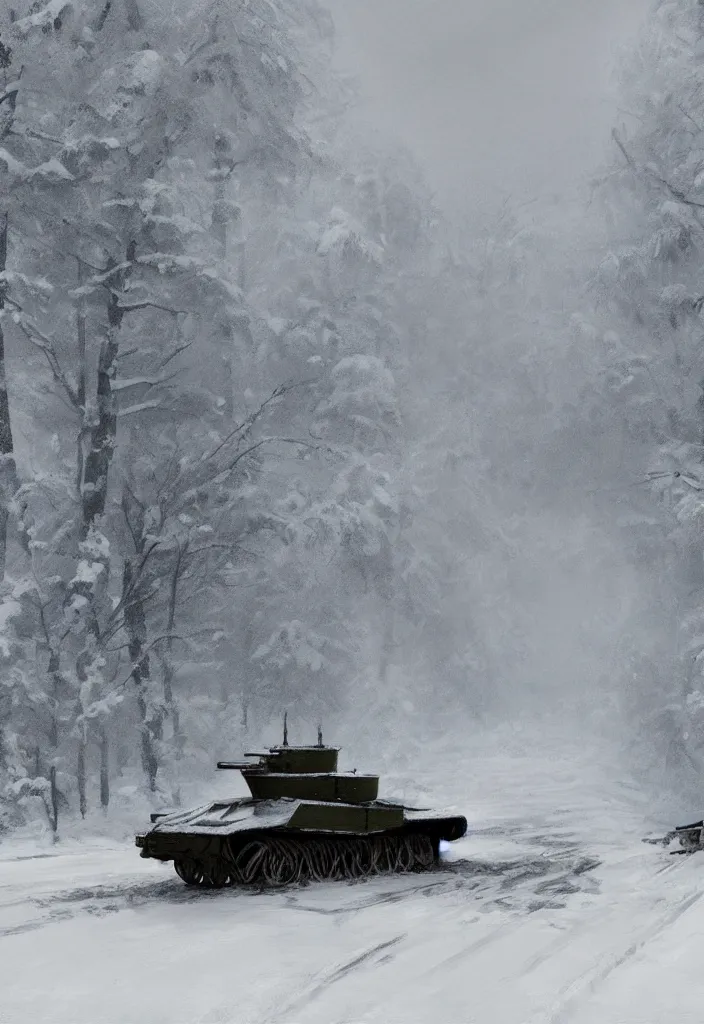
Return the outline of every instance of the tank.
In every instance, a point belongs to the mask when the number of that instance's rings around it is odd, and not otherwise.
[[[152,829],[135,837],[142,857],[173,862],[176,872],[187,885],[215,888],[247,885],[272,886],[314,881],[350,879],[379,874],[428,870],[438,862],[441,841],[456,841],[467,832],[467,819],[405,806],[398,802],[378,799],[379,775],[337,771],[339,748],[324,745],[319,731],[317,746],[289,746],[285,728],[283,745],[243,755],[250,761],[218,762],[217,769],[240,771],[250,791],[250,797],[217,800],[194,809],[151,814]]]
[[[675,830],[666,838],[677,838],[682,849],[671,852],[675,853],[693,853],[704,849],[704,819],[700,821],[681,826],[676,826]]]

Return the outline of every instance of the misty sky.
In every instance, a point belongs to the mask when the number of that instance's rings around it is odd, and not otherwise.
[[[618,105],[614,78],[619,52],[635,45],[639,26],[650,7],[650,0],[326,0],[334,15],[338,33],[338,67],[359,76],[363,94],[361,112],[378,127],[395,133],[415,151],[434,187],[444,199],[493,204],[506,194],[522,197],[565,191],[594,168],[603,156]]]

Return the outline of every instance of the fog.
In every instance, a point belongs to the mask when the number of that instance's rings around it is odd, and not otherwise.
[[[649,8],[649,0],[366,0],[327,0],[337,27],[337,65],[342,71],[357,77],[361,96],[357,112],[386,134],[399,136],[413,151],[443,202],[462,207],[493,206],[507,195],[522,198],[569,190],[602,160],[618,105],[615,71],[621,54],[633,47],[641,21]]]
[[[582,424],[574,442],[550,421],[588,386],[589,372],[570,345],[569,315],[580,308],[588,281],[602,255],[592,233],[600,217],[585,211],[583,186],[615,155],[611,129],[623,119],[620,76],[622,66],[638,45],[639,31],[650,6],[648,0],[464,0],[327,0],[337,27],[336,67],[357,82],[356,120],[374,128],[382,140],[399,139],[419,162],[442,208],[465,223],[489,224],[500,208],[515,210],[537,201],[529,260],[535,261],[531,275],[497,277],[489,286],[492,297],[466,329],[446,373],[485,374],[482,390],[500,396],[480,413],[470,412],[493,472],[508,479],[492,513],[511,536],[511,552],[490,565],[483,584],[458,603],[493,651],[494,707],[505,718],[557,716],[568,735],[583,727],[609,731],[627,763],[634,749],[623,736],[632,724],[632,683],[625,650],[656,651],[655,659],[667,662],[669,640],[652,619],[653,572],[633,558],[624,539],[619,486],[630,474],[638,456]],[[484,703],[481,670],[470,686],[474,711]],[[436,689],[443,690],[443,663],[452,660],[453,651],[438,655]],[[468,530],[459,557],[476,557],[475,541]],[[456,506],[458,519],[472,512],[447,492],[440,499]]]

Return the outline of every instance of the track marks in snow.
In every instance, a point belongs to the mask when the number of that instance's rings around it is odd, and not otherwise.
[[[474,898],[490,907],[529,912],[546,909],[564,909],[566,898],[580,893],[592,896],[599,893],[599,884],[592,874],[601,864],[597,858],[585,856],[579,848],[570,844],[565,847],[550,849],[540,856],[489,861],[469,858],[445,865],[442,870],[454,877],[454,884],[448,879],[447,890],[466,888]]]
[[[567,898],[576,894],[594,895],[599,892],[599,882],[591,875],[600,865],[600,861],[587,855],[574,844],[572,835],[556,839],[551,849],[543,855],[519,856],[494,860],[485,858],[469,857],[442,863],[429,872],[413,876],[384,876],[351,884],[336,883],[334,896],[327,884],[314,883],[304,888],[299,886],[267,892],[269,898],[283,898],[285,908],[325,916],[353,915],[379,906],[396,904],[408,899],[423,897],[431,899],[449,897],[488,909],[518,910],[528,912],[544,909],[562,909]]]
[[[505,940],[506,934],[505,928],[496,928],[494,931],[490,932],[437,963],[424,973],[423,977],[430,977],[456,964],[460,963],[476,953],[500,941]]]
[[[693,906],[701,899],[704,893],[697,892],[682,899],[665,914],[646,928],[618,955],[609,959],[565,988],[561,994],[561,1000],[558,1006],[553,1008],[548,1014],[534,1020],[529,1024],[568,1024],[574,1013],[588,998],[595,994],[608,979],[666,930],[671,927]]]
[[[443,893],[447,888],[447,879],[427,881],[427,875],[424,875],[425,881],[415,882],[390,891],[378,891],[346,903],[341,897],[343,883],[330,883],[339,886],[337,906],[317,906],[312,902],[316,892],[304,890],[305,897],[309,902],[303,902],[298,893],[292,894],[288,893],[285,897],[286,906],[294,910],[328,916],[352,914],[386,904],[394,904],[413,896],[428,896],[435,890]],[[381,885],[388,884],[389,879],[375,879],[372,884]]]
[[[58,923],[62,921],[73,919],[74,914],[69,911],[56,908],[51,910],[49,914],[37,920],[22,922],[14,926],[8,926],[0,929],[0,938],[8,937],[39,929],[49,924]]]
[[[385,962],[392,958],[388,951],[399,945],[408,935],[404,932],[390,939],[369,948],[324,974],[307,989],[278,1012],[275,1017],[269,1018],[266,1024],[278,1024],[291,1019],[290,1015],[303,1009],[337,983],[343,980],[356,971],[365,966]]]
[[[181,903],[186,902],[201,894],[187,889],[177,881],[154,881],[127,877],[111,885],[100,885],[40,892],[26,896],[23,900],[0,900],[0,912],[6,913],[21,908],[36,916],[15,925],[0,927],[0,938],[38,929],[48,925],[70,920],[80,915],[104,916],[128,909],[134,909],[154,902]]]

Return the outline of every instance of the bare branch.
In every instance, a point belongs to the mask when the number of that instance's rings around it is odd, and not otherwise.
[[[221,471],[218,475],[219,477],[224,472],[230,472],[243,459],[266,444],[275,443],[279,443],[297,446],[311,450],[319,450],[322,446],[310,444],[299,439],[280,436],[265,437],[254,443],[236,455],[234,459],[230,462],[225,471]]]
[[[46,359],[55,381],[63,388],[74,409],[81,410],[78,394],[69,382],[55,352],[52,341],[42,333],[32,321],[21,316],[16,319],[16,322],[29,341],[42,351]]]
[[[626,149],[618,134],[616,128],[612,128],[612,137],[630,168],[635,171],[636,167],[632,158]]]
[[[688,118],[697,129],[699,133],[703,130],[701,127],[696,121],[685,109],[682,104],[678,104],[678,108],[685,117]]]
[[[174,350],[168,355],[164,359],[160,365],[163,368],[167,366],[170,361],[171,361],[183,352],[191,348],[192,342],[186,342],[176,346]]]
[[[14,128],[9,131],[7,135],[13,135],[19,137],[30,137],[48,141],[61,146],[65,146],[65,141],[54,137],[38,130],[27,127],[23,127],[21,131]]]
[[[145,657],[154,647],[167,640],[180,640],[185,643],[192,637],[174,633],[166,633],[157,637],[144,647],[137,660],[129,666],[127,675],[121,683],[111,689],[106,696],[110,694],[115,693],[127,686],[132,678],[135,671],[143,662]],[[110,651],[113,653],[124,648],[118,648]],[[193,637],[198,634],[192,634]]]
[[[306,386],[316,381],[312,379],[278,386],[267,399],[262,402],[260,406],[238,425],[209,453],[202,458],[202,462],[209,461],[232,439],[242,432],[246,433],[258,420],[270,404],[293,389]]]

